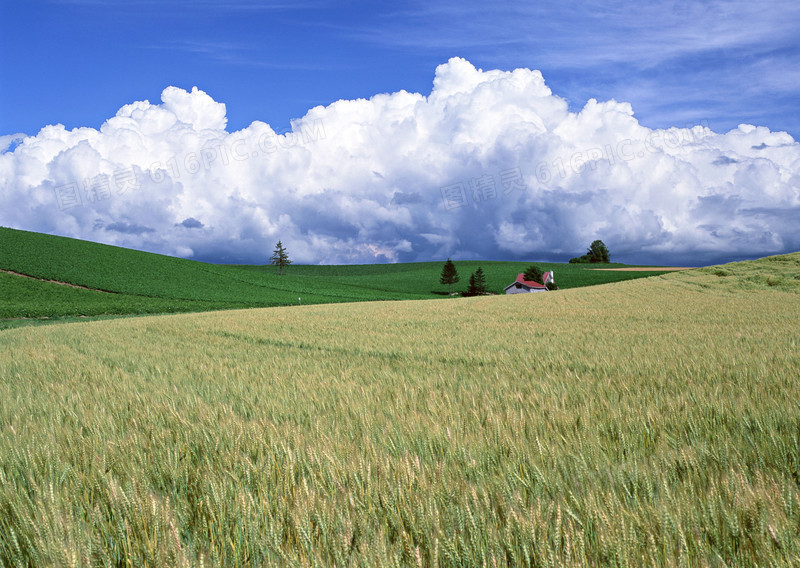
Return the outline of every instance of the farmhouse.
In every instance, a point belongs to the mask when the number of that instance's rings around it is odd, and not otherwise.
[[[550,282],[554,282],[553,274],[552,270],[544,273],[542,279],[545,284],[541,284],[534,281],[525,281],[523,272],[517,275],[516,281],[505,288],[505,293],[508,294],[529,293],[547,291],[546,283]]]

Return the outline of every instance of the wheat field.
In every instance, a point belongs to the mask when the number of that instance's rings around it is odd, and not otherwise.
[[[461,299],[324,305],[150,317],[0,331],[0,566],[786,566],[800,563],[800,254],[777,261],[727,266],[553,293]]]

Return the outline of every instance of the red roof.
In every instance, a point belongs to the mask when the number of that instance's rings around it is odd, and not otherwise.
[[[531,288],[542,289],[547,289],[544,285],[534,281],[526,281],[524,278],[524,273],[520,273],[517,277],[516,281],[527,286]]]

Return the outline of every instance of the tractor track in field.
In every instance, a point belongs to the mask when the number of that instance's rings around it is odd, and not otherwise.
[[[119,292],[101,289],[86,287],[88,286],[78,285],[66,282],[49,279],[45,279],[5,269],[0,269],[0,272],[12,275],[39,281],[42,282],[47,282],[74,288],[111,294],[119,294]]]

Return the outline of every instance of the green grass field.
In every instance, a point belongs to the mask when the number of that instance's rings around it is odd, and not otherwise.
[[[800,253],[748,262],[546,294],[400,302],[367,302],[175,315],[13,329],[0,332],[0,566],[797,566],[800,558]]]
[[[36,277],[38,281],[0,272],[0,329],[35,322],[35,318],[61,318],[123,314],[190,312],[238,308],[297,305],[300,297],[303,304],[440,298],[447,289],[438,283],[443,262],[344,266],[291,265],[281,277],[273,266],[232,266],[214,265],[60,237],[0,228],[0,269]],[[536,263],[544,269],[555,269],[557,282],[564,289],[644,277],[663,272],[601,272],[566,264]],[[481,265],[486,273],[490,291],[498,293],[531,263],[462,261],[457,263],[462,280],[453,290],[465,291],[471,273]],[[91,288],[85,291],[42,281],[53,280]]]

